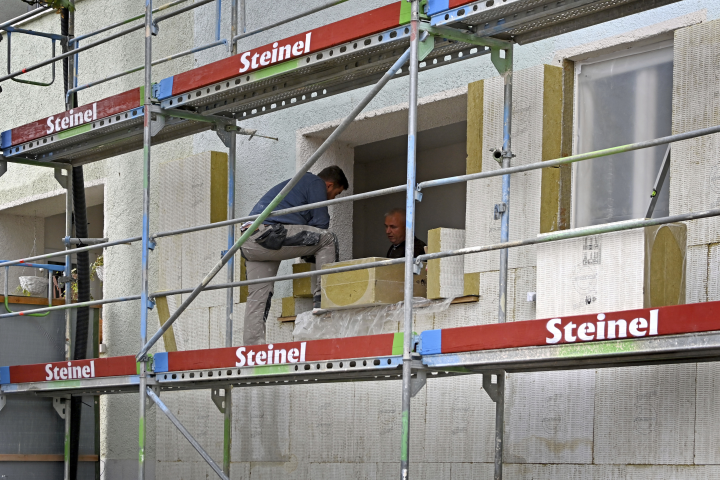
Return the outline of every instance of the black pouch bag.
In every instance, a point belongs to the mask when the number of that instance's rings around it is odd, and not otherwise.
[[[278,250],[282,247],[287,235],[287,229],[281,224],[273,224],[256,239],[256,243],[267,249],[274,250]]]

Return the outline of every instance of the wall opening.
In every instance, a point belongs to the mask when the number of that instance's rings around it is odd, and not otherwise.
[[[403,135],[376,142],[359,145],[354,148],[354,194],[406,184],[407,136]],[[466,157],[467,121],[418,132],[417,175],[418,182],[466,173]],[[405,192],[355,202],[353,212],[353,258],[362,258],[375,256],[384,257],[390,245],[384,231],[384,213],[395,207],[403,208],[405,204]],[[465,229],[466,183],[459,183],[423,190],[423,200],[417,204],[416,236],[427,243],[427,230],[441,227]]]

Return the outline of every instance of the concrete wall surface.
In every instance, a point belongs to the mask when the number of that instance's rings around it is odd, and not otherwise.
[[[507,381],[505,478],[550,479],[720,479],[720,415],[720,374],[716,364],[662,366],[511,375]],[[232,479],[397,479],[400,448],[400,384],[394,381],[236,389],[233,395]],[[513,145],[515,165],[540,161],[547,118],[543,92],[565,60],[616,51],[638,43],[675,38],[674,133],[717,124],[720,3],[714,0],[683,0],[664,7],[516,48]],[[412,400],[410,460],[412,479],[492,479],[494,406],[482,389],[481,375],[433,380]],[[368,91],[368,87],[241,122],[241,126],[280,138],[278,142],[237,137],[236,215],[246,215],[267,189],[292,175]],[[209,200],[192,192],[210,191],[207,164],[211,151],[227,151],[213,131],[152,147],[150,232],[204,223]],[[502,82],[486,56],[424,72],[420,76],[419,133],[468,121],[468,84],[484,78],[482,170],[499,168],[487,149],[501,145]],[[0,179],[0,259],[27,256],[33,241],[38,252],[45,251],[44,221],[34,219],[63,213],[64,199],[51,170],[12,164]],[[86,186],[103,190],[103,236],[119,239],[141,234],[143,152],[138,151],[84,166]],[[345,169],[352,189],[355,184],[354,155],[358,148],[407,134],[407,77],[392,80],[311,171],[336,163]],[[150,259],[150,291],[194,286],[226,249],[224,229],[160,240]],[[103,479],[134,478],[138,468],[138,394],[103,396],[101,402],[101,455]],[[680,147],[691,154],[672,157],[670,214],[717,207],[717,138],[687,141]],[[147,478],[178,479],[214,478],[210,468],[154,406],[145,421]],[[463,270],[478,277],[479,301],[416,318],[415,330],[495,323],[498,309],[498,254],[467,256]],[[717,220],[688,223],[687,302],[720,300]],[[173,327],[180,350],[225,346],[225,293],[203,293]],[[61,81],[46,89],[7,81],[0,96],[0,132],[64,110]],[[219,463],[222,458],[222,418],[205,390],[162,394],[168,406]],[[214,41],[215,4],[210,4],[162,23],[152,46],[154,59]],[[468,182],[465,209],[466,247],[498,241],[500,223],[493,220],[492,208],[500,199],[500,179]],[[542,175],[537,171],[512,176],[510,239],[530,238],[541,232]],[[142,31],[79,56],[81,84],[143,64]],[[526,292],[537,292],[537,250],[528,247],[511,252],[508,288],[508,322],[536,318],[535,304],[526,300]],[[139,302],[110,304],[103,308],[103,336],[108,356],[135,354],[140,349]],[[106,250],[103,295],[107,298],[140,293],[140,245],[123,245]],[[243,51],[392,2],[385,0],[346,3],[240,41],[237,50]],[[144,3],[137,0],[78,0],[75,31],[78,35],[143,12]],[[247,0],[247,29],[253,29],[321,4],[324,0]],[[153,67],[153,81],[226,57],[226,49],[218,47]],[[341,238],[341,259],[353,258],[353,205],[349,203],[331,207],[332,227]],[[267,324],[268,342],[292,341],[293,324],[276,322],[281,313],[281,298],[290,294],[290,282],[277,284]],[[50,55],[48,41],[16,34],[13,38],[13,65],[30,65]],[[80,105],[139,86],[143,76],[140,71],[79,93]],[[22,27],[59,34],[59,16],[48,13]],[[233,337],[238,345],[243,331],[244,304],[236,302]],[[222,2],[221,36],[229,35],[229,3]],[[149,334],[159,326],[156,308],[148,315]],[[51,74],[47,68],[28,74],[29,79],[43,80]],[[33,214],[30,205],[42,205],[46,212]],[[279,274],[290,273],[289,262],[284,262]],[[4,47],[0,52],[0,65],[7,63]]]

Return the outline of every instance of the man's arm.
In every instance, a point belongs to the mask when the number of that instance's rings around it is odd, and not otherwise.
[[[327,192],[325,182],[317,177],[315,178],[318,179],[314,181],[308,186],[307,197],[308,204],[319,202],[327,200]],[[321,207],[309,211],[310,217],[308,225],[323,229],[328,229],[330,221],[329,213],[327,207]]]

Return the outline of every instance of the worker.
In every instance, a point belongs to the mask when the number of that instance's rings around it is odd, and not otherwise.
[[[247,280],[276,276],[281,261],[304,256],[316,256],[316,269],[321,269],[324,264],[338,261],[338,243],[336,235],[329,230],[330,217],[326,206],[314,209],[266,218],[263,223],[241,247],[241,254],[246,260]],[[333,199],[349,187],[348,181],[342,169],[337,166],[331,166],[316,174],[306,173],[275,209],[279,210]],[[266,323],[274,290],[274,282],[249,285],[244,324],[244,345],[265,344]],[[290,180],[286,180],[271,188],[252,209],[251,215],[260,214]],[[317,277],[313,277],[313,307],[320,310],[320,283]],[[252,222],[245,222],[240,230],[249,228]]]
[[[385,229],[387,237],[390,241],[391,245],[386,255],[387,258],[401,258],[405,257],[406,221],[406,210],[401,208],[393,208],[385,214]],[[426,244],[415,236],[414,241],[414,258],[425,253]]]

